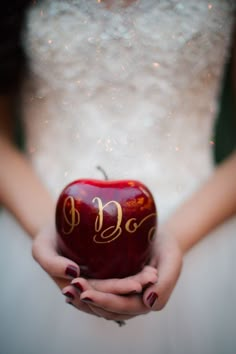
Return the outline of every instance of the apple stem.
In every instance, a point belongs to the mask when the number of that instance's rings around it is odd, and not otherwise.
[[[97,166],[97,169],[101,172],[102,172],[103,175],[105,180],[108,180],[108,177],[105,171],[101,166]]]

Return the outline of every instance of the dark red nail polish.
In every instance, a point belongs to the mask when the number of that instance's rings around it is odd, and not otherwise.
[[[85,290],[83,289],[82,285],[78,282],[74,283],[71,283],[71,285],[73,285],[76,289],[77,290],[81,293]]]
[[[93,303],[93,300],[87,297],[80,300],[83,302],[88,303]]]
[[[68,291],[64,293],[63,294],[63,295],[72,300],[74,299],[74,295],[69,291]]]
[[[158,295],[156,293],[152,292],[151,292],[147,298],[148,303],[150,307],[153,307],[158,297]]]
[[[77,269],[75,266],[70,265],[68,266],[67,267],[65,273],[66,275],[72,277],[72,278],[76,278],[78,276]]]

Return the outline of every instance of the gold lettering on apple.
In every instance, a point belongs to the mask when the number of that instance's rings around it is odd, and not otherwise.
[[[150,214],[145,217],[138,223],[136,222],[137,220],[136,218],[132,218],[127,221],[125,225],[125,229],[130,233],[134,233],[145,221],[151,217],[157,216],[156,215],[156,213],[152,213]]]
[[[157,215],[156,213],[152,213],[144,217],[138,224],[136,218],[132,218],[127,221],[125,225],[125,228],[127,232],[131,233],[135,233],[138,228],[148,219],[152,217],[156,217]],[[148,239],[151,243],[151,241],[155,233],[156,229],[156,227],[151,227],[148,233]]]
[[[98,209],[98,214],[96,217],[94,227],[95,234],[93,237],[93,241],[96,243],[109,243],[115,240],[121,235],[122,231],[121,225],[123,217],[122,206],[116,201],[112,200],[108,202],[103,205],[101,198],[95,197],[92,201],[93,203],[97,203]],[[80,215],[79,211],[75,208],[75,200],[72,196],[68,196],[64,201],[63,206],[63,214],[65,222],[69,226],[68,230],[63,229],[63,234],[67,235],[71,234],[75,228],[79,225],[80,221]],[[125,230],[131,234],[136,232],[138,228],[140,228],[142,224],[150,218],[158,216],[156,213],[151,213],[143,218],[139,223],[136,218],[130,218],[125,224]],[[109,205],[113,205],[116,209],[117,214],[116,221],[115,225],[109,226],[103,230],[104,222],[104,213]],[[148,240],[151,241],[156,231],[156,227],[151,227],[148,233]],[[69,213],[67,210],[69,204]]]
[[[122,230],[120,226],[122,221],[122,210],[121,205],[117,202],[112,200],[107,203],[103,205],[102,201],[100,198],[96,197],[92,200],[93,203],[96,202],[98,203],[98,214],[95,221],[95,232],[100,232],[102,229],[103,225],[103,221],[104,209],[110,205],[112,204],[116,207],[117,211],[117,217],[116,224],[107,228],[100,233],[100,237],[99,239],[99,235],[95,234],[92,240],[96,243],[108,243],[113,241],[118,237],[119,237],[122,232]]]
[[[80,221],[80,215],[79,211],[75,208],[75,201],[73,197],[72,196],[68,196],[65,200],[63,204],[63,215],[67,225],[69,226],[68,230],[63,229],[63,233],[67,235],[71,234],[75,227],[79,225]],[[66,211],[69,204],[69,217],[68,214]]]

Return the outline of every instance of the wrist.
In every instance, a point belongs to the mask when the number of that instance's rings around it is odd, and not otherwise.
[[[54,221],[55,215],[55,213],[53,201],[48,198],[47,202],[46,199],[44,205],[41,209],[38,209],[37,214],[38,215],[31,215],[27,218],[25,228],[28,233],[32,239],[35,239],[36,237],[42,229],[47,228],[48,225],[52,225]]]
[[[175,244],[175,247],[179,249],[179,251],[182,255],[183,258],[184,256],[192,246],[187,242],[188,238],[186,235],[185,237],[180,224],[176,224],[170,220],[163,224],[160,230],[160,234],[165,236],[164,237],[171,240],[171,243]]]

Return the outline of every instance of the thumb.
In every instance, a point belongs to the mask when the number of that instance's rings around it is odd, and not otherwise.
[[[57,253],[56,241],[55,241],[57,237],[53,238],[45,231],[40,234],[36,238],[33,243],[32,250],[32,256],[49,275],[53,277],[57,277],[62,278],[69,279],[78,277],[80,274],[80,270],[78,265],[74,262],[62,256]]]
[[[146,289],[143,295],[143,301],[146,306],[150,309],[154,311],[158,311],[164,308],[175,286],[180,274],[182,266],[182,255],[176,250],[175,252],[171,252],[160,257],[158,267],[158,282],[151,286]]]

